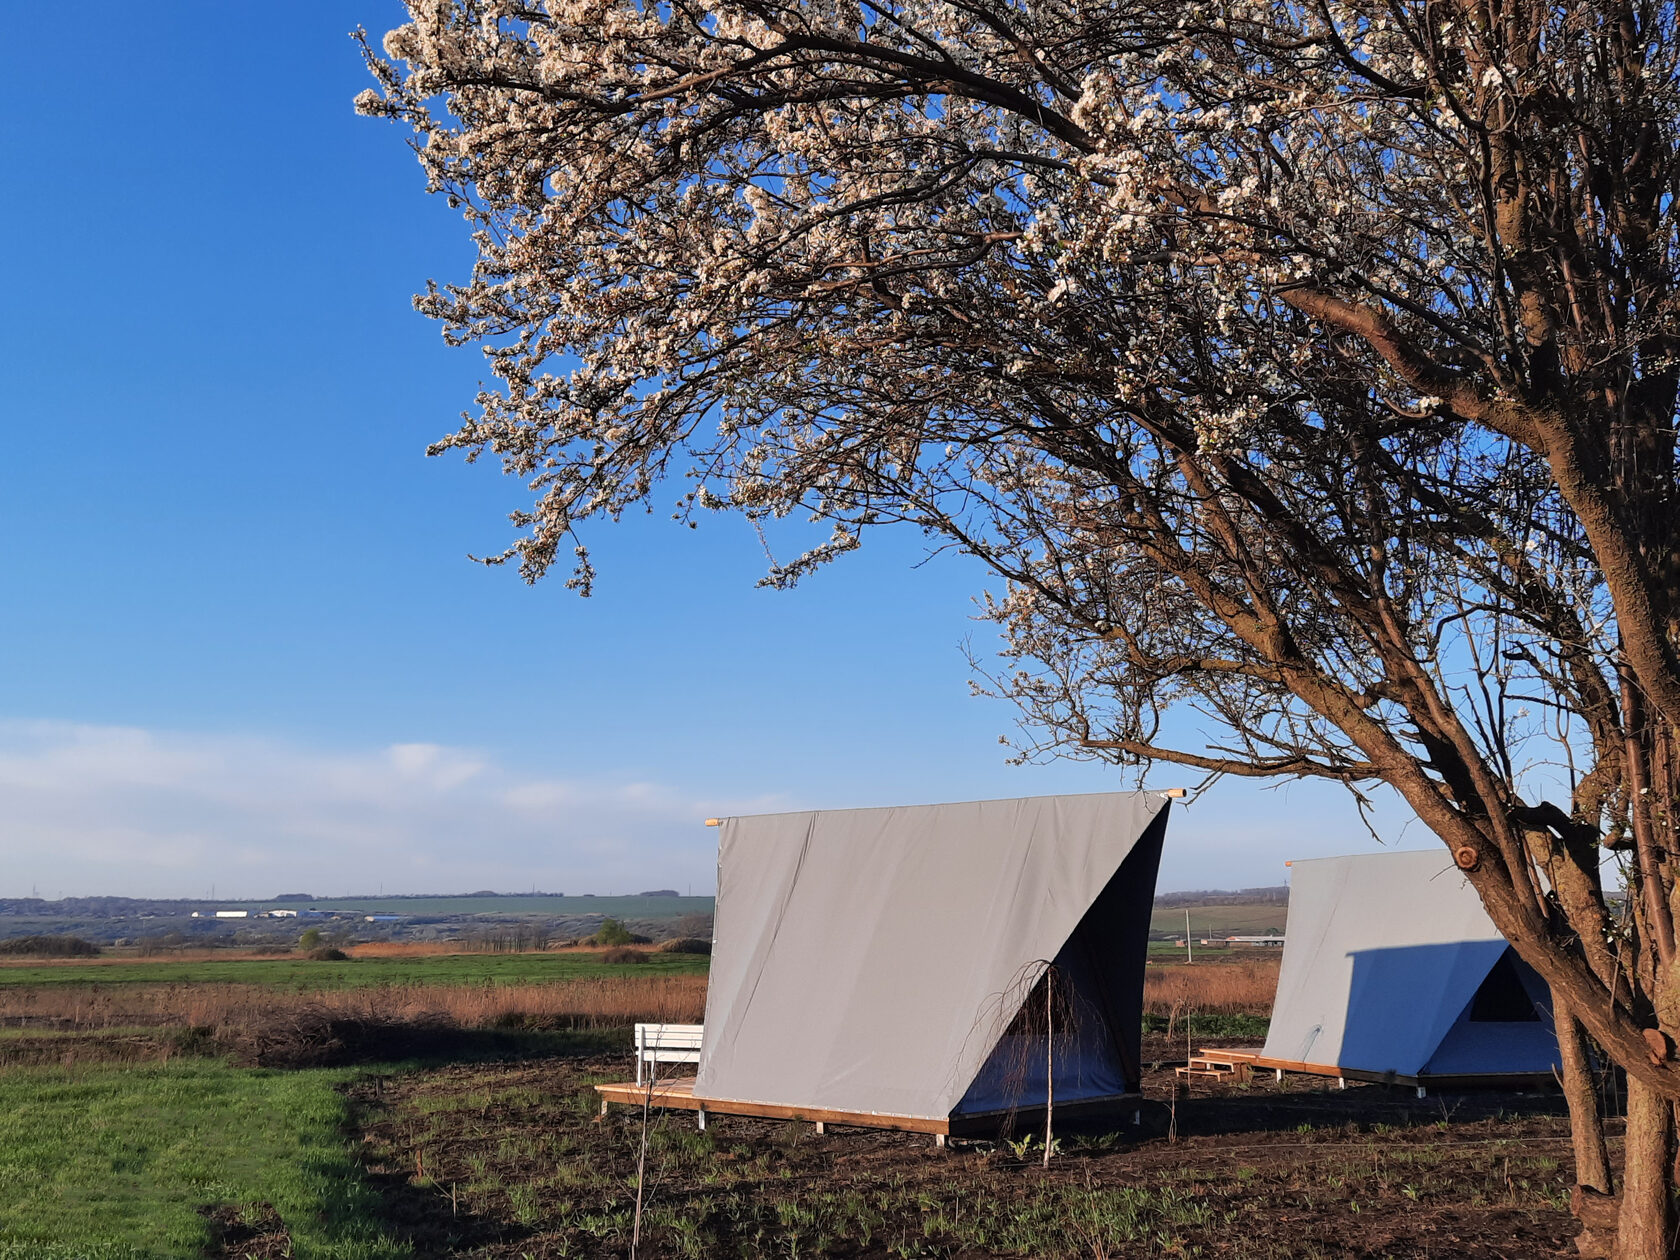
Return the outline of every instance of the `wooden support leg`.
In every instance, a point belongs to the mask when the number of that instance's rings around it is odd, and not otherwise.
[[[816,1134],[820,1136],[825,1134],[826,1130],[824,1121],[816,1121],[814,1126]]]
[[[937,1148],[945,1148],[947,1144],[947,1135],[943,1133],[939,1133],[935,1135]]]
[[[1421,1099],[1426,1098],[1427,1096],[1427,1087],[1419,1083],[1416,1087],[1416,1096]]]
[[[600,1114],[603,1118],[607,1116],[608,1112],[608,1100],[603,1096],[601,1100]]]
[[[702,1108],[697,1110],[697,1120],[698,1130],[702,1132],[706,1131],[707,1112]]]
[[[1337,1088],[1343,1090],[1347,1087],[1345,1077],[1337,1077]]]
[[[1284,1078],[1284,1071],[1281,1069],[1275,1069],[1275,1081],[1281,1083]]]

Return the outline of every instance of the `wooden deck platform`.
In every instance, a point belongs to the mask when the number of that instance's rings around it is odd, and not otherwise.
[[[1308,1074],[1337,1079],[1345,1088],[1346,1081],[1399,1085],[1416,1089],[1419,1097],[1424,1097],[1430,1088],[1447,1089],[1502,1087],[1513,1088],[1556,1083],[1556,1077],[1550,1073],[1525,1072],[1446,1075],[1407,1075],[1265,1057],[1260,1050],[1238,1049],[1200,1050],[1192,1061],[1221,1066],[1235,1072],[1246,1066],[1249,1070],[1272,1070],[1280,1080],[1285,1072]]]
[[[639,1107],[647,1100],[654,1108],[697,1112],[702,1129],[707,1115],[732,1115],[810,1122],[822,1130],[829,1124],[932,1134],[942,1143],[947,1136],[972,1136],[995,1133],[1009,1120],[1027,1127],[1043,1123],[1043,1107],[966,1114],[958,1117],[922,1117],[869,1112],[859,1112],[738,1100],[705,1099],[694,1096],[694,1078],[676,1078],[649,1086],[631,1082],[596,1085],[603,1116],[611,1103]],[[1140,1095],[1129,1094],[1059,1103],[1055,1107],[1056,1118],[1070,1120],[1110,1114],[1130,1118],[1136,1114],[1142,1101]]]

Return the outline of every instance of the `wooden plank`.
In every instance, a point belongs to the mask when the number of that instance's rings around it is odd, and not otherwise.
[[[1200,1051],[1190,1057],[1189,1062],[1193,1065],[1197,1064],[1216,1065],[1232,1068],[1242,1065],[1252,1065],[1254,1056],[1239,1052],[1231,1053],[1220,1051]]]
[[[652,1086],[650,1095],[649,1087],[631,1082],[598,1085],[594,1087],[605,1102],[640,1106],[644,1100],[650,1098],[654,1107],[697,1110],[699,1105],[692,1101],[693,1078],[678,1078],[672,1080],[657,1082]]]
[[[949,1133],[949,1119],[903,1116],[878,1113],[863,1113],[739,1100],[700,1099],[693,1095],[693,1079],[684,1079],[654,1085],[651,1103],[658,1108],[703,1111],[717,1115],[740,1115],[758,1118],[783,1119],[934,1134]],[[648,1095],[646,1087],[629,1083],[594,1086],[604,1102],[639,1106]]]
[[[1042,1123],[1043,1106],[969,1114],[956,1117],[922,1117],[710,1098],[697,1098],[693,1093],[693,1079],[685,1078],[654,1085],[650,1102],[656,1108],[701,1111],[715,1115],[737,1115],[940,1135],[964,1136],[996,1132],[1005,1120],[1013,1119],[1016,1124]],[[1069,1119],[1138,1109],[1141,1095],[1129,1094],[1057,1103],[1055,1115]],[[631,1083],[595,1085],[604,1103],[640,1106],[648,1095],[647,1087]]]
[[[1244,1058],[1254,1067],[1269,1070],[1315,1075],[1325,1077],[1375,1083],[1417,1085],[1416,1078],[1390,1072],[1373,1072],[1364,1070],[1266,1057],[1256,1054],[1250,1059]]]
[[[1253,1062],[1260,1057],[1261,1051],[1257,1049],[1218,1048],[1197,1050],[1191,1058],[1234,1064],[1240,1062]]]
[[[1556,1079],[1549,1073],[1524,1072],[1445,1075],[1409,1075],[1392,1072],[1382,1072],[1266,1057],[1258,1052],[1240,1051],[1212,1051],[1199,1056],[1213,1055],[1261,1069],[1306,1074],[1372,1083],[1443,1088],[1471,1088],[1479,1086],[1509,1086],[1552,1082]]]
[[[856,1112],[794,1105],[761,1103],[748,1100],[720,1100],[707,1098],[699,1101],[707,1112],[722,1115],[737,1115],[773,1119],[788,1119],[816,1123],[845,1125],[930,1134],[946,1134],[951,1131],[949,1118],[908,1116],[883,1113]]]

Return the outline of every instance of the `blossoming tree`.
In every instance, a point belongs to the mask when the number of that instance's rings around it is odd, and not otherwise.
[[[532,488],[509,559],[533,581],[575,551],[574,585],[594,580],[577,528],[676,493],[678,516],[713,510],[824,521],[828,540],[770,572],[780,585],[857,546],[872,527],[907,522],[989,564],[1010,663],[997,681],[1032,717],[1036,751],[1393,788],[1453,853],[1503,933],[1552,986],[1574,1128],[1583,1252],[1642,1258],[1668,1255],[1680,1061],[1674,910],[1680,758],[1680,499],[1674,444],[1680,365],[1680,88],[1673,0],[798,0],[409,0],[410,20],[367,54],[378,84],[357,107],[411,124],[430,186],[466,211],[479,251],[473,275],[417,299],[453,341],[482,343],[499,383],[440,449],[493,454]],[[1613,1178],[1590,1075],[1589,1043],[1627,1074],[1626,1166]],[[1198,710],[1211,745],[1172,743],[1162,713]],[[1606,897],[1610,853],[1630,896]]]

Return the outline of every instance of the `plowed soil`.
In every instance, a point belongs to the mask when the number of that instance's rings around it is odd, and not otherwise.
[[[647,1257],[1147,1257],[1424,1257],[1516,1260],[1573,1253],[1574,1223],[1566,1208],[1572,1161],[1563,1104],[1555,1092],[1482,1092],[1418,1099],[1411,1089],[1300,1077],[1195,1086],[1191,1097],[1175,1098],[1173,1071],[1166,1065],[1149,1072],[1142,1129],[1089,1127],[1061,1132],[1048,1171],[1040,1143],[956,1142],[942,1151],[927,1137],[832,1127],[821,1137],[807,1124],[715,1116],[703,1135],[688,1112],[649,1117],[638,1254]],[[592,1083],[626,1078],[623,1058],[448,1066],[363,1080],[354,1094],[366,1165],[391,1226],[412,1240],[418,1257],[624,1257],[630,1253],[644,1121],[639,1110],[617,1108],[601,1121]]]

